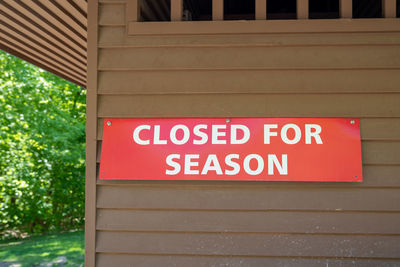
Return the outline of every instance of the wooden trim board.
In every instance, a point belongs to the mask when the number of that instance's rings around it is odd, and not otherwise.
[[[246,34],[269,33],[327,33],[350,32],[400,32],[400,20],[396,19],[373,19],[363,20],[341,19],[333,19],[331,20],[265,20],[243,21],[187,21],[181,22],[177,21],[171,22],[138,22],[130,21],[128,24],[128,35],[149,35],[196,34],[206,34],[210,35],[217,34]]]
[[[89,1],[88,5],[88,69],[87,92],[87,112],[86,135],[86,170],[85,193],[85,266],[90,267],[94,267],[96,264],[96,254],[95,250],[96,234],[96,167],[97,142],[96,140],[97,132],[97,60],[98,38],[98,1]]]

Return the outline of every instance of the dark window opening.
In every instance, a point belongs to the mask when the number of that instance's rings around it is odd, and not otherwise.
[[[140,0],[140,21],[171,21],[171,0]],[[255,0],[224,0],[224,20],[255,20]],[[182,17],[182,21],[195,21],[212,20],[212,0],[183,0]],[[268,20],[274,20],[297,19],[297,0],[267,0],[267,6],[266,8]],[[339,4],[339,0],[309,0],[309,19],[335,19],[340,17]],[[353,18],[383,18],[383,9],[382,0],[352,0]],[[400,0],[396,0],[396,17],[400,17]]]
[[[253,0],[224,0],[224,20],[254,20],[255,18],[255,1]]]
[[[170,9],[171,3],[170,5],[170,0],[160,0],[156,1],[152,0],[141,0],[140,3],[140,21],[170,21]]]
[[[400,16],[400,0],[396,0],[396,17],[399,18]]]
[[[312,19],[334,19],[339,18],[339,0],[309,0],[309,18]]]
[[[187,21],[195,21],[212,20],[212,0],[184,0],[183,3],[183,13],[182,20]]]
[[[296,7],[296,0],[268,0],[267,3],[267,19],[272,19],[270,20],[279,19],[295,19],[297,18]]]
[[[353,18],[381,18],[382,16],[382,0],[353,0],[353,6],[352,4],[353,10]]]

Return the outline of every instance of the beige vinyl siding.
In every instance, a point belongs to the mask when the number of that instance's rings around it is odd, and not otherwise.
[[[354,32],[279,33],[200,35],[127,35],[125,1],[101,0],[99,10],[97,124],[97,161],[99,165],[101,154],[102,129],[105,118],[278,117],[330,117],[360,118],[364,183],[352,183],[173,181],[96,181],[96,266],[220,266],[294,266],[349,265],[372,266],[400,264],[400,34],[400,30],[388,32],[371,32],[367,29]]]

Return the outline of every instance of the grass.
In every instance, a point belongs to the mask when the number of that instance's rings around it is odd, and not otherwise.
[[[38,236],[36,236],[18,240],[0,242],[0,264],[6,262],[10,262],[22,267],[43,266],[50,262],[54,262],[54,264],[49,266],[57,266],[55,262],[60,261],[65,263],[57,264],[60,266],[83,266],[84,260],[84,235],[83,231],[79,231],[73,232]]]

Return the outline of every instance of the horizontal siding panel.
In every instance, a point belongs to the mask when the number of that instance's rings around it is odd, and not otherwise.
[[[307,33],[295,34],[291,33],[281,34],[248,34],[220,35],[179,35],[147,36],[143,35],[139,36],[127,36],[125,26],[117,27],[110,27],[104,26],[99,28],[99,47],[123,47],[158,46],[199,46],[203,45],[220,46],[227,46],[244,45],[251,46],[264,45],[268,46],[305,45],[346,45],[350,44],[355,45],[396,44],[400,44],[400,32],[395,32],[387,33],[383,32],[365,33]]]
[[[98,185],[133,185],[137,186],[141,185],[148,186],[168,186],[181,185],[198,186],[207,185],[215,187],[222,187],[226,186],[237,187],[243,187],[245,186],[250,187],[254,186],[261,187],[287,188],[292,187],[305,187],[309,188],[332,187],[358,188],[371,187],[400,187],[400,165],[394,165],[390,166],[386,165],[363,165],[363,183],[316,182],[272,182],[273,181],[263,182],[243,181],[239,182],[235,181],[200,181],[202,180],[194,181],[171,181],[149,180],[97,180]]]
[[[119,210],[99,209],[97,212],[97,229],[102,230],[145,231],[169,231],[192,232],[229,232],[272,233],[317,233],[362,234],[400,234],[400,213],[354,213],[332,212],[288,212],[276,211],[260,212],[226,211],[222,212],[218,211],[165,211]]]
[[[197,94],[193,95],[138,95],[134,96],[112,95],[98,95],[98,117],[158,117],[162,118],[171,117],[400,117],[400,94],[317,94],[292,94],[288,95],[282,94],[275,94],[271,95],[263,94]]]
[[[387,186],[400,187],[400,165],[396,166],[363,166],[363,182],[362,182],[364,186],[383,186],[381,187]]]
[[[400,236],[369,236],[313,235],[293,235],[271,234],[236,234],[224,233],[217,234],[195,233],[144,233],[122,232],[103,232],[101,231],[97,233],[96,252],[105,252],[136,253],[151,254],[172,254],[191,255],[195,254],[206,255],[232,255],[255,256],[305,256],[336,257],[399,258],[400,252]]]
[[[107,254],[97,253],[97,267],[110,267],[108,266],[118,267],[135,266],[136,267],[161,266],[174,266],[181,267],[196,266],[200,267],[219,266],[241,267],[260,266],[273,266],[296,267],[301,266],[312,267],[331,266],[352,267],[356,266],[371,267],[396,267],[400,265],[400,260],[392,260],[384,259],[380,260],[374,259],[346,259],[296,258],[247,257],[201,256],[155,255],[135,255],[113,254]]]
[[[113,25],[111,26],[120,25],[125,25],[125,5],[117,3],[116,4],[112,3],[114,4],[103,4],[99,5],[99,13],[98,15],[99,25]]]
[[[361,119],[360,124],[361,138],[364,140],[400,140],[400,118],[367,118],[365,119]]]
[[[374,141],[378,140],[383,141],[390,141],[396,140],[396,141],[400,140],[400,118],[364,118],[360,120],[360,124],[361,140],[369,140]],[[98,129],[97,130],[97,139],[102,141],[104,120],[103,118],[99,118],[97,124]]]
[[[400,165],[400,142],[386,142],[369,141],[365,142],[362,142],[362,158],[364,164],[393,164]]]
[[[252,68],[288,69],[299,68],[400,68],[400,57],[398,57],[400,46],[383,46],[379,48],[372,46],[337,46],[317,47],[253,47],[250,49],[247,47],[218,47],[184,48],[180,47],[176,48],[172,47],[166,48],[137,48],[115,49],[99,49],[99,70],[118,69],[199,69],[213,68],[222,69],[227,68],[231,69]]]
[[[393,92],[400,92],[400,69],[398,70],[288,70],[284,71],[272,70],[243,70],[193,71],[188,70],[184,71],[107,71],[99,72],[99,82],[98,94],[173,94],[182,93],[186,94],[195,93],[334,93],[357,93],[374,92],[378,93]]]
[[[139,185],[111,186],[101,185],[97,187],[97,207],[102,208],[160,209],[240,210],[318,210],[333,211],[337,210],[356,211],[400,211],[400,189],[389,189],[333,188],[328,187],[310,188],[303,186],[283,188],[276,188],[268,187],[268,184],[254,183],[252,187],[241,187],[239,183],[237,187],[213,187],[209,185],[197,186],[186,185],[182,184],[171,186],[151,186]]]

